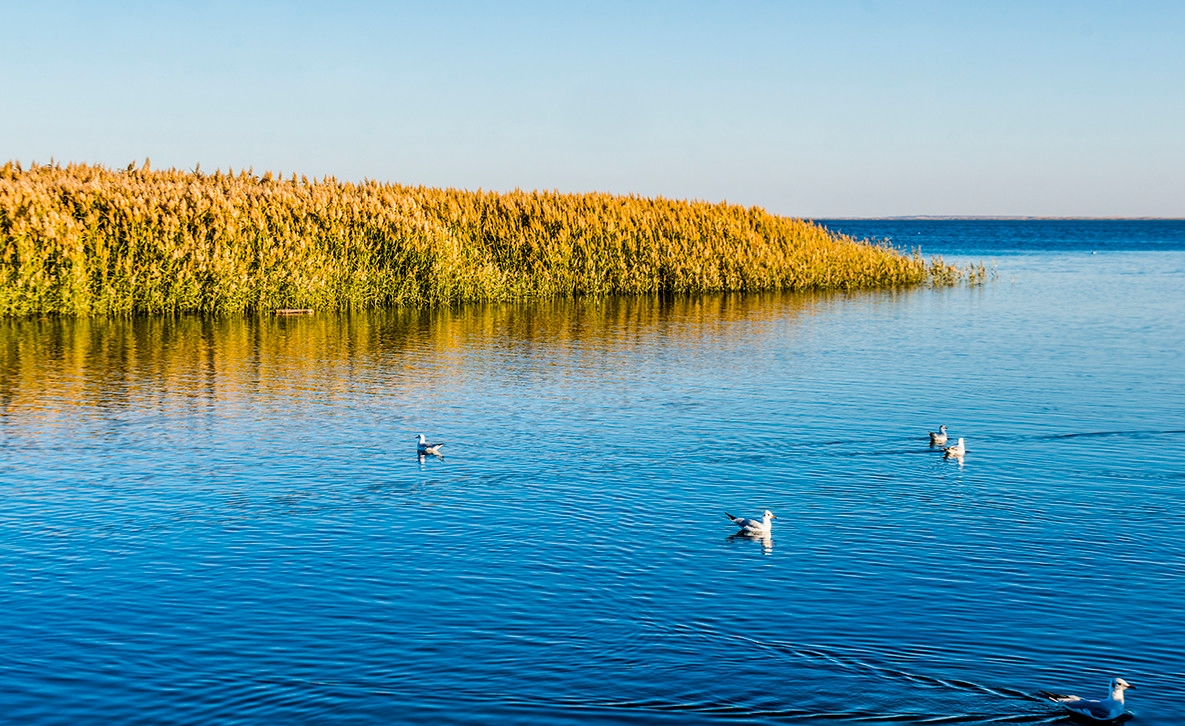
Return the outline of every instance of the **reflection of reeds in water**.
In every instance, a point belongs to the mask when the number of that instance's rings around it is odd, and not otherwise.
[[[833,234],[814,224],[736,205],[592,194],[468,192],[367,182],[356,184],[261,175],[130,169],[119,172],[87,165],[21,167],[11,161],[0,168],[0,314],[57,313],[84,315],[178,312],[234,313],[289,308],[349,310],[538,298],[739,291],[867,289],[956,280],[962,274],[950,266]]]
[[[763,295],[642,296],[614,298],[476,304],[427,310],[409,308],[296,317],[250,316],[182,316],[115,318],[40,317],[0,319],[0,424],[5,417],[57,418],[130,407],[159,410],[250,402],[278,398],[313,398],[324,403],[358,396],[360,388],[384,397],[429,386],[464,386],[466,378],[483,359],[496,360],[510,348],[518,359],[578,368],[583,362],[605,370],[601,357],[627,354],[660,338],[663,344],[680,345],[714,339],[730,347],[742,345],[747,325],[791,320],[812,310],[821,298],[813,294],[771,293]]]

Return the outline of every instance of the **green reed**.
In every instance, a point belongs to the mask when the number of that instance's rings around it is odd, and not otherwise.
[[[229,313],[268,311],[279,308],[356,309],[563,297],[785,290],[844,290],[955,283],[967,274],[947,264],[832,233],[810,222],[773,215],[757,207],[590,193],[468,191],[276,175],[150,169],[148,165],[117,170],[87,165],[20,165],[11,161],[0,168],[0,315],[43,313],[82,315],[188,312]]]

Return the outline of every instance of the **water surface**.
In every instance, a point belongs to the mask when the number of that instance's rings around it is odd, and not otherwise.
[[[1100,252],[1092,242],[1034,251],[980,241],[958,247],[958,226],[928,233],[955,259],[996,258],[997,278],[984,287],[833,295],[772,295],[594,301],[289,318],[84,320],[32,319],[0,322],[0,709],[19,723],[917,723],[1057,723],[1056,711],[1034,695],[1040,688],[1100,696],[1109,677],[1127,678],[1135,724],[1176,724],[1185,690],[1185,469],[1178,451],[1185,443],[1185,248],[1132,251],[1120,239]],[[734,538],[722,511],[753,516],[768,507],[779,516],[770,542]],[[968,443],[962,463],[928,447],[925,432],[943,422]],[[445,459],[417,459],[414,436],[446,440]],[[857,235],[900,238],[904,228],[886,225]]]

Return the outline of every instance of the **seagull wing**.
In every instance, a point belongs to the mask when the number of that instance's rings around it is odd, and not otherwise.
[[[1104,700],[1092,699],[1084,699],[1076,696],[1059,694],[1044,691],[1040,691],[1041,695],[1059,704],[1069,712],[1099,721],[1111,721],[1122,715],[1124,710],[1121,705],[1109,698]]]
[[[1122,708],[1115,708],[1116,704],[1110,701],[1106,702],[1090,699],[1080,699],[1076,701],[1062,702],[1063,707],[1075,713],[1099,720],[1112,720],[1122,714]]]

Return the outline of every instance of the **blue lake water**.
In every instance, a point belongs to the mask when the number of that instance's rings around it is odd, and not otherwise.
[[[829,228],[996,267],[996,279],[980,287],[827,295],[767,295],[549,303],[289,318],[0,321],[0,721],[41,724],[116,723],[474,723],[1056,723],[1061,719],[1039,688],[1101,697],[1111,676],[1127,678],[1132,724],[1182,724],[1185,678],[1185,222],[970,222],[829,220]],[[754,517],[768,507],[778,516],[770,540],[736,539],[723,511]],[[962,463],[928,447],[926,432],[944,423],[967,443]],[[444,459],[416,457],[417,433],[446,442]]]

